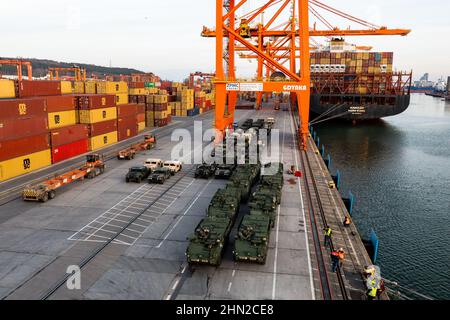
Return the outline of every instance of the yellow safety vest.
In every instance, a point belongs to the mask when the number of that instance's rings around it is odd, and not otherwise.
[[[371,288],[373,289],[370,289],[369,294],[369,296],[374,297],[378,296],[377,295],[377,291],[379,291],[375,288]]]
[[[329,237],[331,236],[332,230],[333,229],[329,228],[325,230],[325,235]]]

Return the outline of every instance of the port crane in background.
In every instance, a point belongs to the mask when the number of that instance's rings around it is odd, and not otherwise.
[[[27,68],[27,74],[28,80],[33,81],[32,64],[30,61],[16,60],[4,59],[0,59],[0,66],[5,65],[12,65],[17,67],[17,76],[19,81],[23,81],[23,67],[26,66]]]
[[[257,100],[256,105],[257,110],[261,107],[263,92],[291,92],[291,104],[298,104],[301,126],[302,148],[305,148],[305,141],[307,133],[306,121],[309,117],[309,95],[310,87],[309,52],[311,44],[317,43],[312,37],[375,36],[392,35],[407,36],[411,30],[405,29],[390,29],[384,26],[379,26],[358,18],[314,0],[297,1],[291,0],[269,0],[263,5],[238,18],[236,16],[236,10],[242,7],[247,1],[243,1],[217,1],[217,18],[215,31],[204,26],[202,33],[203,37],[216,37],[216,66],[217,70],[216,85],[217,96],[216,121],[216,128],[221,131],[225,130],[232,122],[236,101],[237,91],[242,91],[238,82],[239,89],[230,85],[236,85],[235,64],[235,52],[246,53],[241,58],[254,58],[258,60],[257,75],[257,82],[263,86],[256,89]],[[341,29],[332,25],[320,12],[321,9],[362,26],[365,29]],[[251,23],[266,14],[269,9],[276,12],[269,18],[267,23],[262,22],[252,28]],[[309,22],[309,15],[313,16],[321,23],[325,25],[326,30],[318,30],[316,21],[311,28]],[[289,19],[274,27],[272,26],[289,10]],[[359,47],[368,52],[372,47]],[[287,90],[285,89],[305,89],[306,85],[306,91]],[[228,44],[224,47],[224,39],[228,39]],[[227,74],[223,67],[223,59],[225,62]],[[224,108],[228,99],[228,109]],[[296,66],[301,66],[299,71]],[[266,71],[264,76],[264,66]]]
[[[196,78],[201,78],[204,80],[202,81],[207,81],[208,79],[212,79],[215,77],[215,73],[211,73],[195,72],[196,73],[191,73],[189,79],[189,87],[192,88],[194,87]]]
[[[72,78],[76,81],[86,81],[87,75],[86,69],[79,67],[75,66],[71,68],[55,67],[48,68],[49,76],[50,76],[50,80],[60,80],[59,73],[63,72],[67,73],[72,72],[74,73],[74,78]]]
[[[214,32],[204,27],[202,36],[216,36],[216,75],[215,79],[216,91],[216,107],[215,126],[217,130],[223,133],[226,129],[232,127],[238,92],[256,92],[260,94],[264,92],[290,92],[297,102],[299,110],[300,122],[300,133],[302,149],[306,149],[307,143],[309,115],[310,85],[309,50],[309,7],[308,0],[285,0],[276,12],[272,14],[265,26],[259,24],[256,36],[259,40],[257,46],[252,42],[253,32],[249,24],[262,15],[268,8],[282,1],[266,0],[263,6],[247,14],[245,18],[237,19],[236,14],[237,10],[247,3],[247,0],[216,0],[216,28]],[[277,38],[284,37],[273,33],[276,29],[269,28],[284,14],[288,14],[292,17],[288,26],[284,28],[285,33],[289,33],[289,38],[291,45],[289,64],[288,68],[272,58],[262,46],[264,37],[271,33],[270,37]],[[260,75],[255,82],[237,82],[235,61],[237,42],[246,50],[255,53],[258,57],[258,75]],[[285,81],[271,81],[271,79],[263,79],[262,72],[264,64],[286,76]]]

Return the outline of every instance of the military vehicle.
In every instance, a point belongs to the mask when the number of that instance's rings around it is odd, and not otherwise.
[[[200,178],[207,179],[214,175],[217,168],[217,166],[215,163],[211,164],[202,163],[204,164],[197,166],[195,173],[195,178]]]
[[[160,168],[156,168],[150,175],[148,179],[148,180],[150,184],[155,183],[164,184],[166,180],[170,179],[171,175],[172,175],[170,169],[163,167],[158,167]]]
[[[222,164],[217,167],[214,174],[216,179],[229,179],[231,176],[236,167],[236,165],[234,164]]]
[[[241,197],[244,202],[248,201],[252,188],[260,174],[260,165],[252,165],[247,164],[243,165],[239,165],[235,171],[230,179],[234,186],[240,189],[241,193]]]
[[[126,176],[126,183],[134,182],[139,183],[140,183],[145,179],[147,179],[151,172],[151,170],[145,166],[141,166],[137,167],[133,167],[129,169],[129,171]]]
[[[249,129],[253,126],[253,119],[248,119],[244,121],[239,127],[241,129],[245,131]]]
[[[270,220],[268,216],[264,215],[246,215],[242,221],[239,227],[238,233],[235,240],[233,254],[235,261],[249,262],[262,264],[266,263],[270,234]]]
[[[189,238],[189,244],[186,252],[187,260],[190,265],[197,264],[202,264],[215,266],[219,266],[221,263],[224,250],[231,230],[233,225],[232,220],[227,218],[207,217],[202,220],[196,228],[195,232],[196,233]]]
[[[241,199],[239,190],[234,190],[231,188],[224,189],[219,189],[216,193],[211,201],[207,211],[207,216],[223,217],[227,217],[234,220],[236,217],[239,210],[239,206]]]

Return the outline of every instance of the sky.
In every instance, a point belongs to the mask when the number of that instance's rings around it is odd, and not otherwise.
[[[214,72],[215,52],[215,39],[200,37],[203,25],[215,27],[215,0],[187,0],[130,0],[126,1],[106,0],[23,0],[19,1],[4,1],[0,15],[0,26],[2,42],[0,56],[38,58],[69,62],[87,63],[107,66],[136,68],[143,71],[156,73],[165,79],[182,80],[192,71]],[[399,70],[414,70],[414,78],[418,78],[427,71],[433,80],[450,75],[450,42],[448,38],[450,31],[450,1],[438,0],[379,0],[375,2],[356,0],[322,0],[322,2],[370,22],[392,28],[413,29],[408,37],[366,37],[346,38],[349,43],[374,46],[373,51],[393,51],[395,68]],[[238,64],[243,76],[253,75],[256,66],[245,59]],[[350,24],[346,21],[327,15],[331,23],[344,29]],[[264,2],[260,0],[249,0],[242,12]]]

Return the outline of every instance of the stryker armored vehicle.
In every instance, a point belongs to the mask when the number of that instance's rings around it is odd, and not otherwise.
[[[196,169],[195,174],[195,178],[200,178],[207,179],[214,175],[217,168],[217,165],[215,164],[209,164],[203,163],[205,164],[199,165]]]
[[[222,164],[217,167],[215,171],[215,178],[220,179],[229,179],[231,176],[236,167],[236,165],[234,164]]]
[[[150,169],[144,166],[139,166],[141,167],[133,167],[129,169],[129,171],[126,176],[126,181],[127,183],[132,182],[140,183],[150,175],[151,171]]]
[[[202,264],[215,266],[219,266],[221,263],[223,252],[233,225],[232,220],[227,218],[207,217],[202,220],[196,228],[195,232],[196,233],[189,238],[189,245],[186,251],[187,260],[190,265],[195,264]]]
[[[233,254],[235,261],[251,262],[254,263],[265,264],[267,256],[270,234],[270,220],[268,216],[264,215],[246,215],[242,221],[235,240]]]
[[[240,194],[238,190],[226,189],[219,189],[216,193],[211,201],[207,211],[207,215],[213,217],[213,216],[218,217],[226,217],[234,220],[236,217],[239,210],[240,198]]]

